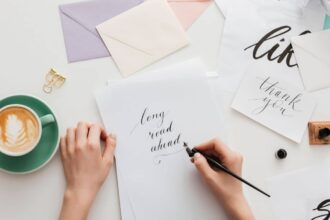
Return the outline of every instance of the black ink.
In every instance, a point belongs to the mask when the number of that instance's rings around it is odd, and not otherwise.
[[[291,31],[291,27],[289,26],[283,26],[276,28],[271,31],[261,38],[258,42],[251,45],[245,48],[244,51],[249,50],[247,49],[253,48],[253,52],[252,55],[254,59],[258,59],[262,58],[266,56],[269,61],[272,61],[277,60],[277,63],[282,63],[283,60],[286,60],[286,64],[288,67],[292,67],[297,66],[297,63],[292,63],[291,59],[294,52],[291,44],[288,45],[281,54],[275,56],[275,53],[280,46],[280,43],[277,43],[269,49],[263,53],[259,54],[260,51],[265,42],[275,38],[283,35]],[[311,31],[307,30],[303,32],[300,35],[311,33]],[[282,42],[285,42],[285,38],[282,38],[278,41]]]
[[[150,122],[154,120],[161,120],[158,123],[159,128],[161,125],[162,127],[162,125],[164,121],[165,113],[164,111],[162,112],[148,114],[148,112],[147,114],[148,108],[145,108],[145,109],[140,120],[141,125],[145,124],[146,122]]]
[[[301,102],[301,98],[302,94],[298,94],[294,96],[291,95],[286,92],[284,88],[279,87],[279,82],[277,81],[272,82],[269,76],[264,80],[262,80],[262,82],[259,87],[259,90],[263,91],[265,95],[264,97],[253,99],[255,101],[259,101],[261,102],[261,106],[256,108],[251,112],[254,114],[260,114],[262,113],[269,108],[276,109],[284,116],[290,116],[290,111],[298,112],[297,107],[298,103]]]
[[[322,140],[325,139],[330,136],[330,129],[328,128],[323,128],[319,130],[318,138]]]
[[[310,220],[317,220],[315,219],[322,220],[329,220],[330,218],[330,199],[328,199],[323,201],[314,209],[313,210],[313,211],[317,211],[322,212],[322,214],[315,217]]]
[[[287,151],[284,149],[280,149],[276,152],[275,156],[276,158],[281,160],[286,158],[287,156]]]
[[[179,152],[176,147],[180,145],[181,139],[181,133],[177,132],[178,133],[173,133],[174,121],[168,120],[167,119],[169,111],[151,111],[148,107],[144,108],[144,109],[137,122],[129,134],[132,135],[137,128],[143,129],[148,129],[142,131],[147,133],[145,133],[147,140],[152,142],[150,145],[150,152],[154,154],[156,164],[160,164],[162,158],[172,155]],[[179,151],[182,151],[181,147]],[[169,123],[165,122],[169,121]]]
[[[171,121],[170,125],[166,128],[161,129],[155,132],[149,132],[149,135],[151,139],[153,139],[163,135],[167,133],[171,133],[172,131],[172,127],[173,121]]]
[[[256,114],[260,114],[264,112],[264,111],[270,107],[272,107],[274,109],[278,109],[283,116],[290,116],[289,114],[285,114],[287,109],[283,107],[284,103],[282,100],[275,100],[275,101],[267,97],[260,99],[253,99],[256,100],[261,100],[263,104],[262,106],[255,109],[252,113]]]
[[[141,125],[142,126],[149,123],[153,122],[157,124],[158,127],[160,127],[163,125],[165,117],[168,113],[168,112],[163,111],[155,113],[149,113],[148,110],[149,110],[147,106],[143,111],[139,120],[135,125],[130,132],[130,135],[132,135],[137,128]]]
[[[176,145],[180,144],[180,142],[181,134],[179,134],[175,139],[164,142],[162,138],[160,138],[158,144],[151,147],[151,152],[154,152],[166,149],[167,148],[172,147]]]
[[[184,151],[184,149],[180,149],[177,151],[165,154],[156,155],[154,158],[154,161],[156,165],[158,165],[162,162],[162,158],[174,155],[179,153],[183,151]]]
[[[290,100],[289,107],[291,104],[292,110],[295,110],[295,105],[300,102],[301,102],[301,99],[298,99],[303,95],[300,93],[296,95],[292,100],[291,102]]]

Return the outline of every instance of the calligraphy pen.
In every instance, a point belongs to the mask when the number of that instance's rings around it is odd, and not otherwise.
[[[186,149],[186,151],[190,158],[192,158],[193,157],[195,153],[199,153],[205,157],[209,165],[215,170],[220,170],[228,174],[237,179],[256,190],[268,197],[272,197],[252,184],[242,178],[231,171],[226,167],[223,165],[216,159],[200,151],[195,148],[191,149],[189,148],[186,142],[184,142],[184,146]]]

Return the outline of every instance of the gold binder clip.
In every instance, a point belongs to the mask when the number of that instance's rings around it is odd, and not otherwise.
[[[48,94],[52,92],[53,88],[53,87],[58,88],[60,88],[64,83],[66,79],[65,77],[60,74],[54,69],[52,68],[48,73],[46,76],[46,82],[43,87],[43,91]]]

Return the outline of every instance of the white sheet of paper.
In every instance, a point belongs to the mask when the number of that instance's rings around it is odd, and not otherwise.
[[[240,5],[239,5],[241,1],[251,1],[249,0],[215,0],[215,2],[221,11],[225,18],[227,16],[227,12],[228,8],[233,7],[240,7]],[[280,1],[288,2],[289,2],[298,6],[299,7],[305,7],[308,3],[311,0],[282,0]],[[280,0],[259,0],[260,2],[265,1],[278,1]],[[256,0],[252,0],[254,1]]]
[[[293,37],[291,41],[295,52],[295,56],[299,65],[299,70],[305,86],[308,91],[313,91],[325,88],[330,86],[330,30],[324,30],[326,31],[316,32],[308,35],[300,36]]]
[[[309,219],[314,220],[320,220],[330,218],[330,191],[329,193],[325,193],[324,196],[311,199],[310,200],[308,203],[307,208],[310,214],[309,217]],[[312,210],[311,208],[312,206]]]
[[[218,82],[220,86],[227,90],[232,92],[236,90],[248,64],[253,61],[257,63],[267,62],[270,68],[275,65],[282,69],[278,73],[279,77],[291,82],[302,89],[303,87],[302,81],[298,70],[290,41],[292,36],[297,36],[307,31],[317,31],[322,30],[324,19],[324,11],[320,2],[313,0],[303,9],[295,5],[285,1],[272,1],[249,0],[245,1],[240,1],[239,7],[235,6],[228,8],[218,59],[218,66],[217,70],[220,75]]]
[[[124,181],[123,183],[123,178],[121,172],[117,166],[117,176],[118,186],[121,186],[119,187],[118,187],[120,198],[119,196],[120,202],[121,214],[121,218],[124,220],[136,220],[137,218],[135,212],[134,204],[132,202],[127,190],[127,186],[126,185]]]
[[[96,93],[96,98],[104,124],[108,130],[117,134],[116,164],[120,174],[119,189],[124,186],[133,207],[135,215],[138,220],[188,219],[192,220],[207,219],[212,220],[227,219],[223,211],[219,207],[214,196],[202,180],[190,161],[183,147],[183,141],[187,142],[192,146],[214,137],[220,137],[224,134],[220,112],[210,91],[205,72],[199,63],[194,61],[189,61],[151,74],[146,81],[146,75],[139,78],[138,76],[112,84],[103,90]],[[166,143],[166,147],[158,147],[160,143]]]
[[[232,108],[276,132],[296,142],[300,142],[306,129],[309,118],[310,118],[315,106],[315,101],[307,94],[298,88],[282,79],[277,78],[276,75],[277,71],[273,72],[268,70],[267,66],[262,66],[253,64],[247,69],[246,74],[240,85],[240,87],[232,104]]]
[[[276,220],[311,220],[315,218],[315,220],[321,220],[326,219],[325,216],[330,216],[330,206],[325,207],[326,204],[330,204],[330,193],[329,189],[330,183],[330,172],[329,163],[325,163],[320,165],[319,165],[275,177],[269,180],[269,191],[272,197],[271,196],[272,209]],[[315,210],[319,205],[324,207],[325,211]],[[316,218],[314,217],[325,215],[324,217]],[[325,205],[321,205],[323,201]]]

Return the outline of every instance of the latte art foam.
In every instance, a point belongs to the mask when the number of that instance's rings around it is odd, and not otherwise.
[[[38,140],[39,136],[39,125],[37,120],[33,114],[29,111],[23,108],[19,107],[11,107],[0,112],[0,150],[3,149],[9,152],[16,153],[24,152],[30,149],[35,145]]]

